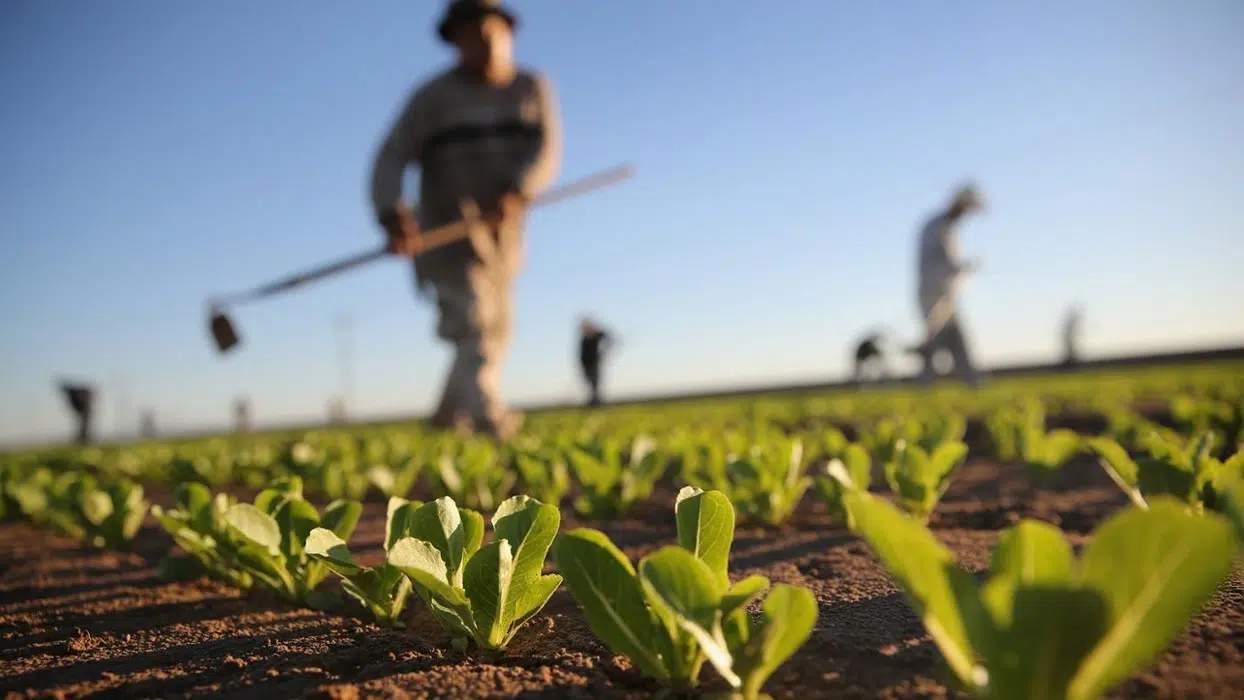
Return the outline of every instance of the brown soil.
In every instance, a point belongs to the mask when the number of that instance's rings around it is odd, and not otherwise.
[[[296,608],[259,593],[247,595],[206,579],[185,583],[162,583],[156,579],[156,562],[173,545],[150,521],[129,553],[102,552],[19,524],[0,525],[0,688],[9,697],[209,697],[435,698],[533,697],[606,699],[650,697],[659,689],[595,641],[567,590],[559,591],[542,614],[532,621],[501,660],[491,662],[452,651],[448,638],[412,597],[405,630],[381,630],[353,602],[335,615]],[[772,580],[810,587],[821,607],[814,636],[765,686],[774,698],[920,698],[952,696],[941,681],[940,656],[884,570],[858,538],[828,523],[822,506],[811,493],[793,522],[776,532],[742,526],[736,534],[731,571],[736,578],[759,572]],[[984,567],[999,529],[1024,516],[1058,523],[1078,545],[1101,519],[1125,503],[1123,497],[1090,461],[1073,462],[1046,489],[1033,490],[1023,470],[976,461],[964,467],[933,519],[934,532],[974,571]],[[1116,691],[1114,698],[1244,698],[1244,572],[1238,570],[1201,615],[1157,662]],[[663,492],[619,523],[579,523],[567,514],[562,530],[582,524],[605,530],[632,559],[674,540],[670,492]],[[384,505],[370,501],[350,548],[372,563],[382,555]],[[722,688],[707,663],[702,676],[708,688]]]

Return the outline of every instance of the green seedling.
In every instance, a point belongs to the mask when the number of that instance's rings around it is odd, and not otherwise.
[[[521,627],[542,609],[563,579],[557,574],[542,575],[544,560],[560,525],[559,509],[526,496],[514,496],[501,503],[492,519],[495,541],[481,547],[485,527],[480,513],[460,508],[447,496],[415,508],[404,525],[405,536],[397,539],[388,551],[387,562],[411,578],[415,589],[439,621],[452,633],[456,647],[463,648],[470,639],[481,651],[493,656],[505,650]]]
[[[367,609],[382,627],[404,627],[400,618],[412,588],[410,579],[399,569],[388,562],[378,567],[364,567],[354,562],[345,540],[330,529],[320,527],[312,530],[307,539],[304,548],[307,555],[321,562],[343,579],[343,590]],[[423,504],[394,496],[388,503],[384,549],[387,555],[398,540],[410,534],[410,524],[414,519],[414,514]]]
[[[842,524],[850,529],[853,525],[850,514],[845,504],[845,497],[848,492],[855,490],[868,491],[871,483],[871,464],[868,451],[861,445],[849,444],[837,454],[833,456],[825,468],[825,474],[816,476],[815,482],[818,492],[826,504],[833,522]]]
[[[776,438],[759,445],[748,453],[730,460],[726,467],[730,498],[746,519],[772,526],[780,525],[788,519],[800,502],[813,481],[807,474],[803,460],[802,442],[797,439]]]
[[[328,565],[306,553],[304,546],[311,531],[319,527],[330,530],[344,541],[354,530],[361,512],[361,504],[352,501],[336,500],[327,506],[322,518],[314,506],[303,498],[301,479],[291,477],[258,494],[253,504],[235,503],[225,512],[224,519],[236,548],[237,558],[254,581],[274,591],[286,600],[322,609],[332,607],[336,602],[335,596],[315,590],[329,572]]]
[[[955,679],[978,697],[1011,700],[1096,700],[1160,654],[1228,576],[1235,543],[1230,524],[1218,515],[1195,516],[1175,500],[1158,496],[1148,510],[1130,508],[1108,519],[1098,528],[1078,561],[1057,527],[1028,519],[1002,533],[983,584],[978,584],[923,524],[868,493],[852,492],[846,502],[855,519],[856,529],[895,579],[942,654]]]
[[[628,459],[624,462],[624,442],[617,438],[599,438],[573,446],[566,453],[571,470],[582,488],[574,503],[576,511],[591,518],[611,519],[625,516],[636,501],[645,499],[651,494],[656,482],[664,473],[669,460],[665,454],[656,450],[655,440],[642,435],[631,441]]]
[[[1244,475],[1244,452],[1237,453],[1223,462],[1212,456],[1214,433],[1206,432],[1187,447],[1166,440],[1156,433],[1144,440],[1145,452],[1134,459],[1121,445],[1106,436],[1087,440],[1088,447],[1098,456],[1099,464],[1136,506],[1146,507],[1146,500],[1154,496],[1166,496],[1180,500],[1193,512],[1202,512],[1206,507],[1222,511],[1228,482]]]
[[[763,601],[761,618],[750,617],[745,608],[763,598],[770,581],[757,575],[730,585],[727,569],[736,516],[730,501],[723,493],[683,487],[675,506],[679,545],[665,547],[641,559],[637,569],[603,532],[582,527],[559,537],[555,557],[570,589],[587,617],[592,630],[613,652],[627,657],[642,673],[676,690],[696,687],[701,666],[707,660],[732,687],[731,696],[749,700],[761,697],[762,684],[811,636],[818,610],[809,590],[779,583]]]
[[[948,488],[954,473],[961,465],[967,456],[968,446],[961,442],[947,442],[940,445],[930,454],[917,445],[900,441],[897,445],[894,459],[885,465],[885,476],[890,487],[904,509],[922,521],[927,521]]]

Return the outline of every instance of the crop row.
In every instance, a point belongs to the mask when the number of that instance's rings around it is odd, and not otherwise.
[[[835,521],[864,539],[903,590],[958,683],[982,698],[1098,698],[1166,648],[1229,574],[1244,542],[1244,452],[1240,452],[1242,388],[1233,374],[1163,384],[1167,417],[1157,423],[1117,400],[1138,395],[1124,384],[1078,388],[1052,398],[1035,388],[1000,398],[945,394],[909,403],[902,395],[845,397],[832,412],[808,398],[731,403],[694,413],[668,407],[637,413],[543,417],[512,445],[395,427],[254,437],[241,444],[223,441],[9,455],[0,465],[1,513],[114,549],[126,547],[150,512],[182,551],[161,560],[165,579],[209,575],[244,590],[267,589],[294,604],[329,610],[342,602],[325,581],[330,575],[382,625],[400,626],[414,598],[450,633],[455,648],[500,655],[560,586],[568,588],[598,638],[640,672],[674,689],[697,687],[705,661],[739,698],[759,698],[764,681],[810,637],[818,610],[811,591],[753,576],[732,582],[727,567],[737,519],[765,525],[783,524],[809,491],[826,504]],[[1058,528],[1028,519],[1002,533],[983,579],[967,574],[926,525],[969,452],[968,420],[976,421],[992,455],[1023,466],[1039,488],[1077,453],[1095,460],[1128,497],[1129,505],[1100,524],[1078,558]],[[601,531],[584,527],[559,533],[563,503],[588,520],[624,517],[664,479],[681,488],[673,506],[678,540],[632,563]],[[359,501],[375,489],[388,498],[383,563],[364,567],[353,558],[348,543],[363,509]],[[1103,429],[1090,434],[1046,425],[1046,413],[1073,410],[1096,404]],[[173,506],[150,506],[139,483],[173,483]],[[226,490],[239,484],[258,491],[247,503]],[[321,511],[307,499],[303,487],[332,499]],[[431,501],[407,499],[422,476]]]

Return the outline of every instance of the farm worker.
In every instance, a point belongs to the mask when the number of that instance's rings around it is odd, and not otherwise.
[[[984,203],[974,186],[968,185],[959,189],[954,195],[948,207],[928,220],[919,235],[919,304],[925,328],[925,340],[919,351],[923,359],[922,379],[929,380],[934,376],[933,358],[939,350],[948,351],[952,356],[956,373],[964,380],[975,385],[980,381],[971,360],[966,341],[960,324],[957,306],[957,288],[965,277],[979,268],[978,263],[964,260],[959,255],[957,227],[965,216],[983,208]]]
[[[1082,321],[1082,311],[1078,306],[1070,309],[1064,321],[1063,333],[1064,355],[1064,364],[1071,367],[1079,362],[1078,344]]]
[[[86,385],[67,382],[61,382],[59,387],[76,419],[78,428],[76,438],[76,442],[81,445],[89,444],[92,440],[91,429],[92,410],[95,396],[95,391],[93,387]]]
[[[580,324],[581,335],[579,356],[582,373],[589,387],[590,395],[588,405],[597,406],[601,404],[599,388],[600,384],[600,373],[603,356],[613,345],[613,336],[590,319],[584,318]]]
[[[872,331],[861,339],[855,349],[853,378],[856,383],[863,383],[870,375],[881,381],[885,381],[887,373],[883,347],[885,343],[885,336],[879,331]]]
[[[439,405],[429,422],[445,429],[462,420],[479,432],[504,440],[512,436],[522,422],[521,414],[507,409],[499,394],[500,369],[510,342],[512,319],[511,284],[521,265],[527,203],[553,181],[560,167],[562,139],[559,104],[551,81],[540,72],[514,65],[511,42],[519,18],[502,4],[483,0],[457,0],[449,4],[437,28],[440,39],[456,48],[458,61],[412,91],[375,156],[370,190],[373,208],[393,254],[416,255],[413,274],[421,296],[434,299],[438,310],[437,335],[453,347],[455,353]],[[465,206],[481,214],[470,238],[422,253],[424,242],[419,232],[463,219]],[[403,201],[402,181],[405,169],[413,163],[421,169],[417,215]]]

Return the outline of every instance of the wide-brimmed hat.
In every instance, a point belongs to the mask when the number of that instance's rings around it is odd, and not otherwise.
[[[448,6],[444,15],[438,25],[437,31],[441,39],[449,44],[453,41],[451,33],[454,27],[464,23],[477,22],[490,14],[494,14],[503,18],[509,25],[512,31],[518,24],[518,18],[514,12],[505,6],[498,0],[453,0]]]

